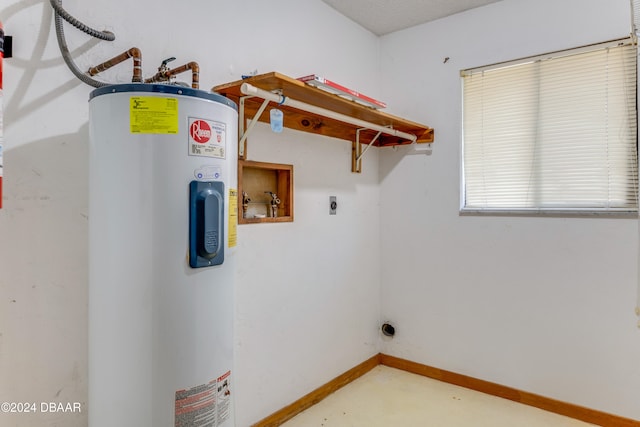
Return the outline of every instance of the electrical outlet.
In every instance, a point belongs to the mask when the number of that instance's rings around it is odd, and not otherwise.
[[[330,196],[330,212],[329,210],[330,215],[336,215],[337,207],[337,197],[335,196]]]

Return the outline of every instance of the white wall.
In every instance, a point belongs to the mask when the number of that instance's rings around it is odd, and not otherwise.
[[[1,1],[0,16],[7,33],[14,36],[14,58],[5,61],[4,78],[5,170],[4,207],[0,212],[0,401],[83,402],[83,414],[1,415],[0,424],[86,426],[87,394],[87,220],[88,97],[92,88],[79,82],[63,64],[55,39],[49,0]],[[263,125],[250,137],[249,159],[293,164],[295,168],[295,223],[239,226],[239,268],[237,284],[237,342],[236,387],[238,427],[255,422],[376,353],[379,306],[379,197],[377,152],[367,153],[361,176],[350,174],[351,143],[288,131],[275,136]],[[65,9],[91,26],[111,29],[117,36],[115,43],[97,42],[66,24],[67,40],[82,70],[136,45],[142,50],[144,75],[152,75],[163,58],[177,56],[174,66],[193,60],[200,63],[202,89],[237,79],[244,73],[277,71],[295,77],[312,73],[323,74],[379,98],[379,40],[318,0],[236,1],[195,1],[158,7],[158,1],[96,1],[64,0]],[[113,81],[124,82],[130,77],[130,61],[104,75]],[[328,216],[329,195],[338,195],[338,216]]]
[[[627,0],[508,0],[378,39],[317,0],[190,1],[188,8],[142,0],[133,2],[65,0],[64,7],[87,23],[112,29],[118,37],[115,43],[95,42],[66,25],[69,42],[82,69],[135,45],[143,50],[144,76],[152,74],[162,58],[177,56],[176,64],[194,60],[200,62],[202,88],[238,79],[241,73],[278,71],[293,77],[316,72],[389,102],[389,111],[436,127],[434,155],[403,157],[404,149],[367,152],[362,175],[350,174],[350,143],[285,130],[279,137],[260,124],[250,139],[249,158],[295,165],[295,223],[240,226],[236,313],[236,389],[238,426],[251,424],[379,351],[625,416],[640,418],[636,403],[640,390],[640,341],[634,315],[638,226],[634,220],[484,217],[459,217],[460,96],[458,70],[465,68],[623,36],[628,32]],[[91,88],[78,82],[61,62],[47,0],[1,1],[0,18],[14,39],[15,57],[5,62],[5,197],[0,224],[0,400],[86,402],[87,192],[87,101]],[[51,425],[86,426],[86,412],[76,415],[3,416],[2,421],[17,426]],[[393,320],[398,330],[395,340],[378,343],[379,318]],[[117,81],[127,80],[131,64],[124,64],[106,76]],[[338,195],[338,216],[328,216],[328,196]]]
[[[237,416],[239,420],[251,420],[243,411],[266,415],[281,408],[377,353],[380,304],[379,228],[379,193],[377,169],[377,152],[368,152],[361,176],[350,174],[351,143],[320,137],[304,137],[296,131],[286,131],[281,143],[263,145],[260,140],[267,132],[256,133],[250,143],[250,157],[276,162],[295,164],[295,220],[293,224],[247,225],[239,227],[237,310],[237,374],[239,391]],[[335,216],[328,215],[330,194],[337,196],[338,210]]]
[[[507,0],[381,38],[383,97],[397,113],[432,125],[435,129],[434,154],[430,157],[403,157],[399,151],[381,153],[381,241],[387,251],[383,271],[382,316],[395,322],[397,338],[383,343],[383,352],[460,373],[623,416],[640,419],[640,332],[634,310],[636,300],[638,227],[637,220],[596,218],[590,219],[459,216],[461,92],[458,70],[623,37],[630,33],[629,2],[625,0]]]

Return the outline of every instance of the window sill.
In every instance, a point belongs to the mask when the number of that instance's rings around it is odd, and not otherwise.
[[[638,219],[639,215],[638,211],[618,210],[620,211],[601,211],[585,209],[584,210],[576,209],[484,209],[476,209],[464,208],[459,211],[460,216],[497,216],[528,217],[541,217],[586,218],[593,218],[597,217],[629,219]]]

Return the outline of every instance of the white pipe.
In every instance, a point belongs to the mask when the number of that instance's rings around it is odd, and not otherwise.
[[[415,135],[379,125],[355,118],[329,110],[298,101],[290,98],[261,89],[244,82],[241,86],[241,92],[245,95],[250,95],[259,97],[283,105],[287,105],[300,110],[319,115],[361,127],[398,137],[414,142],[418,139]]]
[[[432,153],[432,148],[431,143],[428,143],[424,144],[427,147],[421,147],[416,143],[409,145],[413,148],[406,154],[411,155],[420,155],[418,154],[431,155]]]

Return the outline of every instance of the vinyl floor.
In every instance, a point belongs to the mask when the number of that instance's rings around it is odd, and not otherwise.
[[[284,427],[548,427],[585,427],[594,425],[518,403],[381,365],[332,394],[322,401],[282,425]]]

